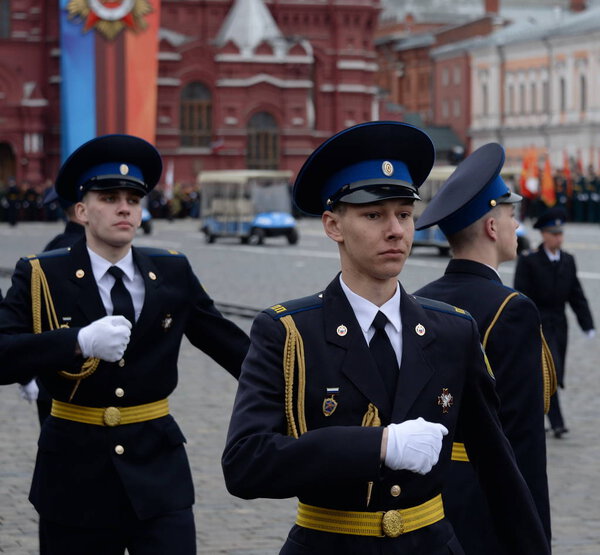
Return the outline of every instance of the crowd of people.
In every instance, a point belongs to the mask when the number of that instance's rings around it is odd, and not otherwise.
[[[0,182],[0,222],[8,222],[12,227],[21,222],[50,222],[60,220],[65,218],[64,212],[56,198],[48,201],[48,196],[53,188],[53,184],[50,180],[34,186],[26,182],[20,184],[13,178],[9,178],[3,186]],[[147,207],[152,217],[171,220],[185,218],[199,218],[201,209],[200,202],[200,191],[197,185],[178,183],[168,190],[164,185],[156,188],[148,195]]]
[[[592,165],[589,165],[587,172],[577,169],[566,171],[560,168],[555,171],[552,177],[554,191],[550,194],[551,202],[549,203],[543,199],[540,189],[539,183],[536,192],[529,192],[521,186],[523,197],[520,214],[521,220],[538,218],[549,208],[548,204],[558,206],[564,210],[568,221],[583,223],[600,223],[600,175],[597,174]]]

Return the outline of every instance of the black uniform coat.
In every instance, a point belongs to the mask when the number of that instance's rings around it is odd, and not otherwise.
[[[65,226],[63,233],[57,235],[45,246],[44,251],[47,251],[71,246],[80,239],[85,236],[85,227],[78,223],[72,221],[68,221]]]
[[[445,483],[455,429],[460,425],[485,491],[489,494],[493,514],[512,553],[549,553],[543,530],[496,413],[498,402],[492,379],[485,366],[476,326],[471,317],[439,302],[416,299],[401,290],[401,312],[403,328],[403,353],[398,385],[393,408],[352,309],[336,278],[322,294],[270,308],[257,316],[251,332],[251,347],[243,366],[222,463],[227,487],[231,493],[243,498],[285,498],[297,496],[302,502],[320,507],[359,511],[378,511],[416,506],[439,494]],[[393,539],[324,533],[294,526],[281,553],[288,554],[442,554],[463,552],[447,519]],[[391,471],[379,463],[383,427],[360,427],[370,402],[378,407],[383,425],[421,417],[448,427],[438,464],[425,477],[409,471]],[[286,435],[282,357],[286,332],[278,317],[291,313],[303,338],[306,367],[305,411],[308,431],[296,439]],[[326,417],[322,405],[331,387],[339,387],[337,410]],[[454,398],[446,413],[438,402],[445,387]],[[367,490],[369,481],[374,482],[371,500],[367,506]],[[402,487],[399,497],[390,493],[393,484]],[[426,329],[422,336],[415,332],[419,323]],[[347,333],[338,331],[341,324],[347,328]]]
[[[47,418],[42,428],[30,499],[43,517],[60,523],[83,526],[112,526],[131,505],[139,518],[144,519],[191,506],[194,501],[193,485],[184,446],[185,438],[171,415],[149,421],[113,427],[94,426],[53,417]],[[237,378],[249,343],[245,333],[219,313],[195,276],[185,256],[160,249],[133,248],[134,261],[143,276],[145,287],[144,305],[124,356],[124,364],[101,362],[95,373],[81,381],[73,400],[74,404],[95,407],[140,405],[167,398],[177,384],[177,358],[183,335]],[[3,361],[0,371],[1,383],[26,382],[37,374],[54,399],[67,402],[75,383],[58,375],[59,370],[79,372],[83,359],[75,355],[77,333],[81,327],[106,315],[93,274],[84,240],[69,248],[37,255],[47,277],[60,323],[70,327],[32,336],[30,283],[31,269],[29,259],[21,259],[17,264],[9,291],[0,307],[0,355]],[[120,456],[114,451],[118,444],[125,448]],[[116,388],[124,389],[124,397],[116,397]]]
[[[550,542],[550,513],[546,464],[543,381],[541,358],[540,316],[533,302],[524,295],[520,294],[508,302],[488,336],[486,353],[496,379],[496,390],[501,401],[499,415],[501,423],[514,451],[518,466],[530,489]],[[482,337],[491,324],[501,304],[514,290],[503,285],[497,273],[488,266],[471,260],[453,259],[449,263],[444,276],[418,290],[415,294],[443,301],[464,308],[474,317]],[[450,478],[444,488],[446,513],[467,553],[475,555],[482,554],[504,553],[493,533],[491,519],[472,466],[468,462],[452,461],[450,468]],[[460,442],[460,429],[456,436]]]
[[[541,244],[538,250],[519,257],[515,273],[514,287],[532,299],[540,312],[544,334],[554,358],[559,386],[564,387],[565,379],[565,362],[568,333],[568,326],[564,306],[569,303],[575,314],[580,327],[585,331],[595,328],[593,318],[586,298],[577,276],[577,271],[574,256],[564,251],[560,250],[560,260],[556,263],[550,261]]]

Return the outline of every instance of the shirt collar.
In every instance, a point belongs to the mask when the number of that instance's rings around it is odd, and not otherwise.
[[[401,329],[400,302],[400,289],[397,285],[394,295],[385,303],[380,307],[355,293],[345,284],[340,273],[340,284],[352,308],[359,324],[364,333],[368,331],[378,311],[382,311],[398,333]]]
[[[560,250],[557,250],[556,253],[553,253],[548,250],[544,247],[544,251],[546,255],[550,261],[560,261]]]
[[[110,267],[115,266],[119,267],[130,281],[133,281],[135,272],[131,248],[128,252],[121,260],[114,264],[97,254],[88,247],[86,247],[89,255],[93,273],[96,281],[97,282],[104,277]]]

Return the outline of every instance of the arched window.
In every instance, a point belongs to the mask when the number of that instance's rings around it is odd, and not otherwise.
[[[211,144],[212,130],[212,98],[209,89],[200,82],[193,82],[186,85],[181,91],[180,104],[180,125],[181,145],[188,147],[207,147]]]
[[[254,115],[250,120],[247,127],[247,167],[250,169],[278,169],[279,165],[279,130],[276,122],[274,118],[271,114],[265,112],[261,112]]]
[[[10,38],[10,23],[11,19],[10,8],[10,0],[0,0],[0,38]]]

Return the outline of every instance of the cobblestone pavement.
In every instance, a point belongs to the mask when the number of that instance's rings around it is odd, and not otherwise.
[[[231,497],[225,489],[220,468],[220,460],[236,385],[234,380],[207,357],[184,341],[180,358],[180,383],[171,400],[172,410],[187,438],[187,448],[195,480],[198,550],[200,554],[269,555],[277,553],[294,518],[295,500],[264,500],[244,501]],[[323,238],[318,221],[301,220],[301,241],[293,248],[275,238],[259,247],[243,246],[232,240],[206,245],[194,220],[171,223],[156,221],[153,236],[138,236],[137,244],[180,249],[187,254],[200,278],[216,301],[261,308],[279,301],[312,293],[326,285],[338,269],[337,255],[333,245]],[[565,417],[571,432],[560,441],[548,436],[548,465],[553,515],[554,555],[588,555],[600,553],[600,415],[600,392],[598,366],[600,358],[600,337],[591,340],[584,338],[570,314],[571,324],[566,388],[561,397]],[[31,555],[37,553],[37,516],[27,498],[35,457],[39,429],[35,407],[20,399],[16,384],[0,388],[0,553]],[[600,227],[591,225],[570,225],[567,230],[565,248],[576,256],[581,279],[596,318],[600,322]],[[0,269],[11,268],[19,256],[38,251],[62,226],[58,224],[20,224],[15,229],[0,223]],[[425,248],[416,249],[402,275],[403,285],[411,291],[442,273],[447,261]],[[506,284],[512,284],[513,263],[502,268],[501,274]],[[0,274],[0,288],[5,292],[9,285],[9,278]],[[248,331],[250,319],[235,320]],[[535,244],[539,237],[531,232]]]

